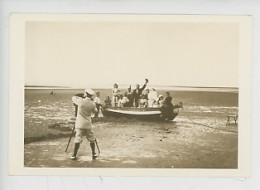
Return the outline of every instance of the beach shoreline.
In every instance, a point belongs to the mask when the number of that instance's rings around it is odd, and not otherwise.
[[[209,127],[192,123],[186,117],[181,117],[172,122],[156,122],[132,120],[127,119],[119,120],[112,120],[104,122],[100,121],[94,122],[94,130],[101,150],[101,154],[95,162],[91,160],[90,148],[85,137],[78,154],[78,161],[69,160],[73,150],[73,137],[67,153],[64,152],[68,141],[68,137],[53,138],[36,141],[25,144],[25,167],[80,167],[119,168],[237,168],[237,153],[238,149],[237,144],[238,139],[237,126],[225,126],[225,123],[223,122],[217,126],[209,125]]]
[[[122,117],[118,118],[107,117],[101,118],[93,118],[94,132],[98,140],[101,151],[100,157],[95,161],[91,160],[90,148],[85,138],[78,154],[78,160],[73,162],[70,159],[73,147],[73,137],[67,154],[65,151],[70,134],[74,124],[71,118],[74,118],[75,109],[70,97],[83,90],[64,89],[55,90],[53,94],[49,89],[25,90],[25,109],[24,132],[24,167],[44,167],[48,168],[59,167],[82,167],[121,168],[237,168],[238,152],[238,126],[232,121],[231,125],[226,125],[227,119],[227,115],[238,115],[238,93],[206,91],[169,91],[173,97],[173,105],[183,101],[184,106],[175,120],[166,122],[132,119]],[[107,96],[111,96],[111,89],[97,89],[101,94],[101,101]],[[165,94],[166,90],[158,90],[158,94]]]

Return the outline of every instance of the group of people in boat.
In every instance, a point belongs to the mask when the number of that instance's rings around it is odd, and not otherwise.
[[[173,109],[177,106],[177,107],[181,107],[181,105],[177,105],[174,106],[172,103],[172,98],[169,92],[166,92],[165,97],[162,95],[158,96],[157,92],[154,88],[148,89],[150,88],[146,88],[148,83],[148,79],[145,79],[145,82],[141,88],[139,84],[136,84],[136,88],[132,90],[131,85],[130,85],[125,92],[121,92],[118,85],[116,83],[113,85],[112,94],[112,98],[109,97],[111,96],[106,96],[104,102],[101,101],[100,96],[101,96],[100,92],[96,92],[94,97],[93,95],[93,101],[96,106],[97,110],[97,111],[93,117],[103,117],[102,111],[103,107],[124,107],[147,108],[160,108],[163,117],[170,119],[173,112]],[[74,111],[77,112],[77,108]]]
[[[112,97],[112,107],[134,107],[138,108],[157,107],[161,107],[162,105],[163,100],[163,96],[161,95],[158,97],[156,90],[154,88],[150,89],[145,89],[147,85],[149,79],[145,79],[145,82],[141,89],[139,84],[137,84],[135,89],[132,90],[131,85],[129,87],[126,92],[122,93],[119,89],[117,84],[113,84]],[[105,102],[109,102],[109,98],[108,96]]]
[[[137,84],[135,89],[132,90],[131,85],[129,87],[126,92],[122,93],[121,92],[119,89],[117,84],[115,84],[113,85],[112,96],[112,106],[115,107],[139,107],[140,103],[140,99],[142,95],[142,93],[146,87],[148,82],[149,82],[148,79],[145,79],[145,83],[140,89],[140,85],[138,84]]]
[[[162,94],[158,96],[157,91],[153,88],[150,89],[146,87],[148,83],[148,79],[145,79],[145,82],[141,89],[139,84],[137,84],[135,89],[132,90],[131,86],[130,85],[126,92],[122,93],[119,89],[118,85],[116,84],[113,85],[112,95],[112,99],[111,101],[109,96],[106,97],[105,103],[107,106],[118,107],[126,107],[147,108],[156,108],[166,106],[173,106],[172,103],[172,97],[171,97],[169,92],[166,92],[166,97],[164,98]]]
[[[172,98],[169,92],[166,92],[166,96],[160,95],[158,97],[157,91],[153,88],[150,89],[146,88],[148,83],[148,79],[145,79],[145,82],[141,89],[139,84],[137,84],[135,89],[132,90],[131,86],[123,93],[120,91],[118,85],[116,84],[113,85],[112,94],[112,100],[108,95],[106,98],[104,102],[105,102],[105,106],[118,107],[126,107],[147,108],[159,108],[162,113],[162,117],[163,117],[167,120],[172,118],[174,108],[177,108],[182,107],[182,103],[179,104],[174,106],[172,103]]]

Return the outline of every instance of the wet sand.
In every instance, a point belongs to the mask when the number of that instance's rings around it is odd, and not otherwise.
[[[178,116],[175,121],[167,122],[141,121],[125,119],[115,120],[98,121],[94,123],[95,127],[94,131],[97,138],[101,153],[97,160],[92,162],[90,146],[85,138],[78,152],[78,159],[75,161],[69,160],[73,150],[73,139],[66,154],[65,149],[69,138],[56,138],[33,142],[25,144],[25,159],[24,161],[25,167],[81,167],[85,168],[90,167],[113,168],[237,168],[238,138],[238,127],[234,125],[226,126],[225,119],[221,118],[200,117],[196,119],[196,117],[190,118],[183,116]]]

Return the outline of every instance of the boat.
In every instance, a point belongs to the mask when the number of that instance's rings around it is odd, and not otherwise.
[[[103,109],[103,114],[104,116],[113,117],[118,117],[137,118],[141,119],[158,120],[165,120],[165,117],[163,116],[161,111],[160,108],[144,108],[126,107],[107,107]],[[182,105],[175,105],[172,113],[168,119],[170,120],[174,120],[177,116],[179,112],[179,109],[182,108]]]

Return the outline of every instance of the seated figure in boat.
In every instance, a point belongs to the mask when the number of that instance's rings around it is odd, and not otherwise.
[[[117,107],[118,105],[118,103],[120,91],[118,88],[118,85],[116,83],[113,85],[112,96],[112,106]]]
[[[132,93],[133,99],[133,101],[135,105],[135,107],[139,107],[139,103],[141,95],[143,91],[146,87],[148,82],[149,82],[148,79],[145,79],[145,83],[142,87],[141,89],[139,84],[136,85],[136,89],[134,89]]]
[[[173,111],[174,107],[172,103],[172,98],[169,92],[166,92],[166,96],[164,100],[163,99],[163,104],[160,109],[161,113],[162,113],[162,117],[166,120],[172,120],[173,118]]]
[[[141,95],[141,98],[139,104],[139,108],[144,108],[148,107],[148,99],[149,89],[144,90],[146,91]]]
[[[148,94],[148,107],[156,107],[156,102],[158,98],[157,93],[157,91],[153,88],[151,89],[150,90]]]
[[[127,92],[125,92],[124,96],[121,96],[119,100],[119,107],[129,107],[127,106],[129,102],[129,99],[127,97]]]
[[[155,103],[157,107],[162,107],[164,100],[164,99],[163,95],[159,95],[158,99],[157,97],[156,103]]]
[[[108,95],[104,101],[106,107],[112,106],[111,105],[111,100],[109,96]]]

